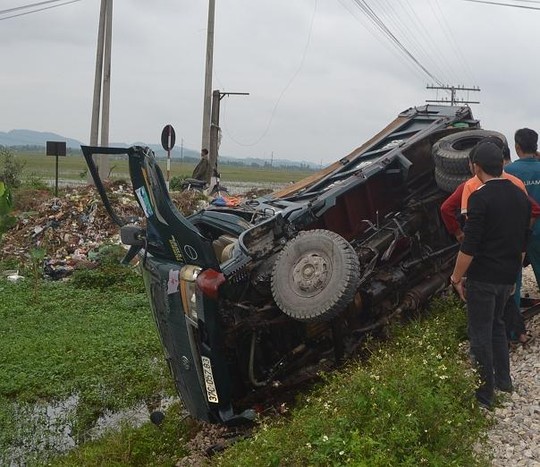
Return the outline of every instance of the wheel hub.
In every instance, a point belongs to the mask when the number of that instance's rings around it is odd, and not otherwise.
[[[296,265],[293,270],[293,280],[295,285],[298,290],[305,294],[313,294],[322,289],[328,281],[329,271],[329,265],[327,259],[317,254],[310,254],[310,255],[303,257]]]

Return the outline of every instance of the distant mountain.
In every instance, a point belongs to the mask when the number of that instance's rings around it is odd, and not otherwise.
[[[69,138],[50,132],[40,132],[23,129],[18,129],[5,132],[0,132],[0,145],[7,146],[46,146],[46,141],[66,141],[66,146],[70,148],[80,148],[81,142],[77,140]]]
[[[0,132],[0,146],[15,147],[30,146],[45,147],[47,141],[66,141],[67,148],[79,150],[81,145],[87,144],[72,138],[68,138],[58,134],[49,132],[41,132],[23,129],[18,129],[5,132]],[[274,167],[302,167],[312,169],[319,169],[320,166],[311,162],[301,161],[293,161],[285,159],[275,159],[271,162],[269,159],[265,159],[252,157],[239,158],[220,154],[220,163],[241,164],[259,166],[267,166],[271,163]],[[171,152],[171,158],[180,159],[180,158],[198,160],[200,156],[199,150],[195,150],[176,146]],[[128,147],[133,145],[148,146],[154,151],[157,157],[166,157],[167,153],[163,149],[160,144],[156,144],[141,142],[134,142],[130,144],[114,142],[109,145],[115,147]]]

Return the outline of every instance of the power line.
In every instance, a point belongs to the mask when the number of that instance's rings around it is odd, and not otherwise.
[[[434,68],[434,72],[437,76],[441,76],[445,74],[438,64],[432,59],[432,55],[427,50],[425,46],[433,43],[433,40],[418,38],[414,31],[418,31],[417,25],[410,29],[408,22],[402,20],[403,12],[408,16],[411,17],[409,13],[403,7],[400,3],[389,0],[381,0],[376,2],[384,13],[389,21],[393,24],[396,29],[394,33],[400,32],[402,38],[408,41],[408,47],[415,56],[421,56],[433,63]],[[397,10],[400,6],[404,10],[400,14]],[[412,20],[412,25],[420,23],[413,20]]]
[[[390,53],[395,56],[397,60],[401,61],[401,63],[420,79],[423,79],[424,73],[407,58],[403,54],[399,52],[395,46],[391,45],[390,41],[386,40],[373,25],[368,18],[359,11],[359,8],[355,8],[350,0],[337,0],[347,12],[358,21],[361,22],[366,29],[373,37],[376,40]]]
[[[82,0],[71,0],[66,2],[58,4],[32,10],[33,11],[24,12],[8,16],[1,17],[0,21],[9,19],[30,14],[35,13],[46,10],[63,6],[81,1]],[[50,3],[61,1],[62,0],[50,0],[43,2],[39,2],[21,7],[11,8],[13,9],[4,10],[0,11],[0,14],[4,14],[10,11],[15,11],[40,5]]]
[[[260,136],[255,141],[248,143],[243,143],[235,139],[226,128],[224,128],[227,134],[232,141],[237,144],[244,147],[249,147],[254,146],[260,142],[265,137],[269,131],[278,107],[282,99],[286,92],[298,75],[303,67],[309,46],[311,42],[312,33],[319,0],[315,0],[314,7],[310,23],[308,35],[306,43],[300,63],[297,69],[281,92],[273,108],[267,125]]]
[[[534,10],[540,10],[540,7],[536,7],[507,3],[502,3],[483,0],[461,0],[476,3],[488,4],[492,5],[503,6],[518,8]],[[529,1],[533,3],[531,0]]]
[[[26,5],[21,6],[3,10],[0,10],[0,14],[3,14],[12,13],[12,12],[43,5],[45,4],[56,3],[63,0],[46,0],[48,1],[44,1]]]
[[[475,82],[476,80],[471,68],[468,63],[463,54],[461,49],[458,44],[455,38],[449,23],[446,19],[446,16],[442,9],[440,5],[439,0],[435,0],[434,3],[435,3],[436,9],[433,7],[432,2],[428,2],[431,8],[433,13],[443,32],[449,41],[449,43],[453,43],[453,48],[456,53],[456,56],[463,65],[466,73],[471,82]]]
[[[447,58],[447,54],[440,52],[432,35],[435,29],[426,27],[425,23],[411,4],[409,0],[405,0],[401,2],[397,2],[403,9],[409,18],[414,30],[418,30],[420,33],[420,39],[421,43],[425,42],[426,50],[430,53],[427,53],[427,59],[432,61],[436,67],[438,61],[443,69],[443,74],[448,76],[452,81],[456,81],[457,74]]]
[[[404,54],[418,67],[429,77],[438,84],[442,86],[442,82],[419,61],[410,51],[392,32],[367,3],[365,0],[353,0],[356,5],[361,9],[372,22],[376,26],[381,30],[395,46],[399,50]]]

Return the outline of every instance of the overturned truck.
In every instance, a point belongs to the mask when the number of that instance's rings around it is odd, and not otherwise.
[[[171,201],[162,174],[150,149],[141,147],[121,148],[83,147],[83,152],[108,212],[121,228],[121,240],[130,247],[126,260],[139,256],[142,274],[159,334],[176,387],[188,412],[197,419],[233,425],[254,418],[249,404],[259,395],[300,382],[325,364],[330,366],[352,353],[363,335],[388,322],[392,317],[418,308],[447,285],[458,244],[445,230],[438,211],[441,203],[458,184],[469,176],[467,158],[469,149],[490,132],[482,131],[467,106],[425,106],[406,110],[376,136],[344,158],[308,178],[269,195],[246,201],[236,207],[209,207],[188,217],[181,214]],[[144,216],[139,223],[119,218],[113,211],[93,161],[93,154],[127,154],[133,189]]]

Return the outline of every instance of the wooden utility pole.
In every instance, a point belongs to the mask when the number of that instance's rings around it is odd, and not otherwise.
[[[480,92],[480,88],[476,86],[472,87],[466,87],[462,85],[453,86],[447,85],[436,86],[432,85],[429,85],[425,88],[429,89],[450,91],[450,99],[447,98],[443,99],[436,99],[432,100],[426,99],[426,102],[431,103],[450,103],[450,105],[455,105],[456,103],[465,104],[479,104],[479,101],[474,101],[466,100],[462,98],[457,98],[456,95],[457,92],[465,91],[469,91]]]
[[[98,146],[100,139],[100,120],[101,122],[101,146],[108,146],[109,142],[110,87],[111,69],[112,37],[112,20],[113,0],[101,0],[96,58],[96,65],[91,123],[90,146]],[[109,175],[109,164],[108,155],[99,155],[98,169],[100,177],[105,180]]]
[[[207,35],[206,52],[205,78],[204,99],[203,107],[202,138],[201,149],[209,149],[210,143],[210,132],[212,97],[212,85],[213,63],[214,34],[215,6],[215,0],[209,0]]]

